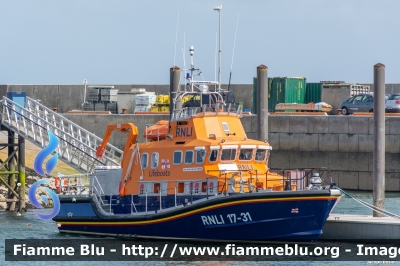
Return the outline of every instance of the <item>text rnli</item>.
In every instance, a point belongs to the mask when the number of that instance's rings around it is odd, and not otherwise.
[[[189,127],[184,127],[178,128],[177,126],[176,131],[176,137],[192,137],[193,133],[193,129],[192,127],[188,128]]]
[[[238,164],[237,166],[238,170],[254,170],[253,166],[250,164],[242,164],[244,165]]]

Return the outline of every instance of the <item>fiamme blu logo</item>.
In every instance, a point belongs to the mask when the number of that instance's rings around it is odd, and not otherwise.
[[[45,170],[46,168],[46,173],[44,172],[43,168],[43,164],[46,158],[50,155],[57,149],[59,142],[57,137],[49,130],[47,131],[49,138],[49,144],[40,151],[35,158],[34,163],[34,169],[36,173],[43,177],[46,177],[46,174],[49,174],[53,171],[58,161],[58,153],[56,152],[51,158],[47,160]],[[53,202],[53,208],[52,212],[48,214],[40,213],[35,211],[36,215],[43,220],[47,220],[51,219],[57,215],[60,209],[60,202],[58,196],[51,190],[47,188],[42,189],[50,196]],[[34,183],[30,188],[28,192],[28,197],[30,201],[35,207],[40,209],[44,208],[38,201],[36,197],[37,190],[40,185],[49,184],[51,183],[46,180],[42,179]],[[47,198],[43,194],[41,197],[43,201],[47,204],[49,203]]]

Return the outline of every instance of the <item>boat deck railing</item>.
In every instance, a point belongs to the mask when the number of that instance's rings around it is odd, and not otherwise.
[[[157,141],[159,141],[162,134],[159,129],[165,125],[151,124],[145,124],[145,129],[144,133],[145,141],[147,142],[151,140],[151,137],[155,136],[157,137]],[[156,129],[152,128],[155,127],[156,127]]]
[[[173,111],[171,121],[178,120],[186,119],[191,117],[195,117],[218,116],[233,116],[242,117],[243,115],[241,106],[239,106],[236,109],[232,104],[217,103],[213,104],[205,104],[201,107],[186,107],[181,109],[177,109]]]
[[[82,174],[68,175],[64,175],[58,174],[55,178],[55,185],[57,190],[61,193],[67,195],[88,195],[89,193],[89,177],[86,175]]]
[[[314,172],[318,172],[321,177],[327,169],[326,167],[315,167],[313,168],[271,168],[267,171],[270,173],[274,173],[278,174],[282,176],[282,180],[283,190],[297,190],[295,191],[307,190],[309,189],[310,181],[311,177]],[[268,177],[266,180],[266,186],[268,186]],[[325,182],[329,185],[331,183]]]
[[[140,215],[152,213],[172,211],[185,206],[195,204],[220,197],[226,197],[231,195],[251,193],[275,193],[281,191],[292,191],[309,190],[309,181],[313,173],[317,172],[322,175],[326,170],[326,168],[275,168],[269,169],[269,173],[277,173],[270,178],[267,174],[259,175],[255,174],[249,178],[243,175],[247,170],[234,172],[220,171],[220,177],[225,177],[225,182],[218,182],[214,187],[214,193],[209,193],[209,178],[201,180],[187,181],[190,192],[182,193],[178,193],[178,187],[163,189],[159,188],[157,192],[152,192],[145,189],[141,195],[128,195],[122,198],[118,195],[106,195],[101,187],[100,183],[94,175],[91,183],[90,192],[93,199],[104,215],[127,215],[127,213],[121,214],[115,213],[114,209],[122,205],[127,209],[128,213],[130,207],[130,215]],[[207,185],[196,192],[194,184],[199,183],[206,182]],[[267,185],[273,181],[275,185],[278,180],[281,185],[277,186]]]
[[[205,90],[193,91],[193,87],[191,91],[172,92],[176,95],[173,100],[173,109],[171,119],[171,121],[186,119],[192,117],[217,116],[217,115],[232,116],[236,116],[241,117],[243,116],[241,104],[237,107],[235,103],[225,103],[224,98],[219,91],[210,91],[207,89]],[[189,95],[195,97],[199,97],[199,99],[194,101],[193,107],[182,107],[183,105],[182,99]],[[207,96],[208,101],[203,101],[203,96]]]

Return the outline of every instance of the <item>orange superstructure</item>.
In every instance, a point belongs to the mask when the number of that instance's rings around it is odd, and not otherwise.
[[[164,130],[158,132],[162,137],[157,138],[156,129],[152,131],[152,142],[134,144],[138,133],[134,124],[116,124],[108,126],[104,139],[104,143],[99,146],[98,155],[101,155],[101,147],[105,146],[113,129],[129,134],[126,144],[122,164],[122,176],[120,190],[120,195],[134,195],[146,193],[155,194],[160,193],[161,190],[168,194],[176,193],[175,189],[182,193],[186,190],[190,190],[196,194],[208,193],[235,192],[263,189],[282,190],[284,185],[283,176],[268,172],[268,160],[271,147],[267,142],[248,139],[240,120],[241,113],[227,107],[200,112],[190,110],[171,119],[168,125],[163,121],[157,124],[168,127],[168,135]]]

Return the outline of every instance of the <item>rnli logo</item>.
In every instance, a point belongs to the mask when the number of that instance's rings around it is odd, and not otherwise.
[[[50,155],[57,149],[59,142],[57,137],[48,129],[49,144],[40,151],[37,155],[34,161],[34,169],[36,173],[43,177],[46,177],[46,174],[49,174],[53,171],[58,161],[58,153],[55,153],[51,158],[47,160],[46,165],[46,173],[44,172],[43,168],[43,164],[46,157]],[[47,220],[51,219],[57,215],[60,209],[60,202],[58,196],[54,192],[47,188],[44,188],[44,190],[51,198],[53,202],[53,209],[51,213],[47,214],[40,213],[35,211],[35,213],[40,219]],[[51,184],[46,180],[39,180],[32,185],[28,192],[28,197],[33,206],[40,209],[44,208],[38,201],[36,197],[37,190],[40,185]],[[48,199],[43,195],[41,195],[42,200],[47,204],[49,203]]]
[[[193,128],[184,127],[180,128],[177,127],[176,130],[176,137],[191,137],[192,135]]]
[[[240,170],[254,170],[253,166],[251,165],[244,164],[244,165],[238,164],[237,166],[239,171]]]

